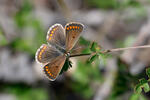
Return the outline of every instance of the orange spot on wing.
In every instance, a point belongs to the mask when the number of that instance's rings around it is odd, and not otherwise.
[[[41,55],[43,53],[41,52],[38,54]]]
[[[51,31],[52,35],[54,32],[55,31]]]
[[[39,59],[41,59],[41,55],[39,55]]]
[[[45,51],[46,47],[45,45],[41,50],[38,57],[40,58],[38,59],[41,59],[42,53]]]
[[[53,30],[54,31],[58,28],[56,27],[54,27]]]
[[[45,66],[46,69],[48,69],[48,66]]]
[[[49,70],[49,75],[52,76],[53,76],[50,72]]]
[[[46,47],[45,45],[41,50],[42,50],[43,52]]]
[[[70,29],[72,29],[72,26],[70,26]]]
[[[54,30],[53,28],[49,35],[49,39],[47,40],[51,40],[54,33],[56,29],[55,27]]]
[[[51,37],[49,37],[49,40],[51,40]]]

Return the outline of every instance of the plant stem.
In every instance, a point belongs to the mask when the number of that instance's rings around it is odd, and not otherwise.
[[[103,53],[101,54],[115,52],[120,51],[134,49],[139,49],[146,48],[150,48],[150,45],[144,45],[142,46],[138,46],[132,47],[120,48],[112,49],[104,50],[99,52],[95,52],[83,54],[79,54],[71,55],[69,56],[72,57],[83,56],[87,56],[92,55],[98,53]]]
[[[150,45],[144,45],[142,46],[138,46],[132,47],[120,48],[113,49],[101,51],[101,53],[106,53],[113,52],[126,50],[133,49],[139,49],[146,48],[150,48]]]
[[[87,53],[85,54],[80,54],[70,55],[70,57],[74,57],[81,56],[88,56],[92,54],[93,53]]]

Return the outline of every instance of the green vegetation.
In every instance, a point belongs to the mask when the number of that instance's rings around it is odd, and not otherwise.
[[[46,90],[42,88],[34,88],[30,86],[23,84],[19,83],[21,84],[3,84],[1,90],[2,91],[6,93],[11,94],[17,97],[15,98],[18,100],[47,100],[48,99],[48,95]]]

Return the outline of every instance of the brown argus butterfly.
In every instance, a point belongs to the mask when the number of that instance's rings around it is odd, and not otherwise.
[[[47,33],[47,35],[46,39],[48,43],[49,44],[44,44],[37,50],[36,55],[35,57],[37,62],[44,64],[44,68],[43,68],[46,75],[51,81],[54,81],[56,79],[60,72],[66,60],[69,56],[70,55],[70,51],[74,46],[80,36],[80,34],[83,30],[83,25],[80,23],[75,22],[71,22],[71,23],[66,24],[65,29],[63,28],[61,24],[56,24],[51,27],[50,28]]]

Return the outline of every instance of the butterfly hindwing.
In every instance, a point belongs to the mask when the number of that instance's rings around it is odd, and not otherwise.
[[[53,45],[51,46],[56,46],[56,45],[60,47],[65,48],[65,37],[66,39],[65,35],[65,31],[61,24],[55,24],[51,27],[50,27],[47,33],[47,37],[46,37],[48,44]]]
[[[83,27],[84,27],[81,23],[73,22],[72,23],[68,23],[65,27],[66,37],[66,51],[67,51],[71,50],[77,41],[79,37],[81,32],[83,31]]]
[[[48,45],[44,44],[37,50],[36,55],[35,57],[37,62],[44,64],[47,64],[48,63],[54,58],[61,55],[56,49]]]
[[[66,58],[66,56],[64,55],[60,55],[62,56],[59,56],[54,59],[48,64],[44,66],[44,71],[47,77],[52,81],[54,81],[56,79],[60,72],[65,62]]]

